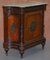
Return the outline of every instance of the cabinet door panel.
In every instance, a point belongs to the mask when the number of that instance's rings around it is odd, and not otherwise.
[[[15,15],[10,15],[8,18],[8,34],[9,38],[8,36],[9,40],[16,42],[18,42],[19,38],[19,20],[17,16]]]
[[[42,19],[41,14],[42,16],[42,11],[37,11],[39,12],[34,12],[26,13],[25,16],[24,20],[25,18],[24,23],[24,42],[27,44],[32,43],[30,42],[38,41],[39,38],[41,38],[41,25]]]

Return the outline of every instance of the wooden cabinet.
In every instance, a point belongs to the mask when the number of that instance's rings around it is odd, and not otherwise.
[[[42,3],[38,4],[31,4],[25,5],[27,4],[23,5],[14,5],[16,6],[12,5],[14,6],[10,5],[7,5],[3,6],[4,21],[4,41],[3,45],[6,52],[6,56],[7,54],[9,49],[11,48],[18,49],[20,52],[22,58],[23,56],[24,50],[26,50],[26,49],[37,45],[40,44],[42,45],[42,48],[44,48],[45,42],[46,40],[44,36],[44,12],[46,9],[46,3]]]

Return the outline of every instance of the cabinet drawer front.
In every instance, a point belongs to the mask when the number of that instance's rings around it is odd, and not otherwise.
[[[24,42],[27,43],[27,42],[30,43],[38,40],[41,36],[41,29],[42,25],[41,27],[42,19],[42,11],[37,11],[39,12],[34,12],[26,13],[25,16],[24,20],[25,18],[24,23]]]
[[[9,40],[16,42],[18,42],[19,38],[19,21],[18,16],[14,15],[10,15],[8,18],[8,36]]]

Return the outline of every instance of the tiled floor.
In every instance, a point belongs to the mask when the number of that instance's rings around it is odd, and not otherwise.
[[[50,41],[48,41],[50,40],[46,41],[45,49],[43,50],[42,51],[41,45],[39,45],[33,48],[31,48],[25,51],[25,53],[23,59],[20,58],[20,56],[19,51],[12,49],[9,50],[8,55],[7,57],[5,54],[5,52],[2,46],[2,43],[4,42],[0,41],[0,60],[50,60]]]

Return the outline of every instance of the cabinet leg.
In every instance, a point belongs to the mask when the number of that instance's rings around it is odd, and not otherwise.
[[[22,41],[19,47],[19,51],[21,56],[21,58],[23,58],[24,50],[24,46],[22,45],[24,45]]]
[[[44,37],[43,41],[44,40],[41,44],[42,45],[42,49],[44,49],[45,44],[46,40]]]
[[[20,51],[21,58],[23,58],[24,51]]]
[[[8,55],[8,50],[10,49],[5,49],[5,53],[7,57]]]
[[[42,49],[44,49],[45,43],[42,43]]]
[[[23,53],[19,54],[21,55],[21,58],[23,58]]]

